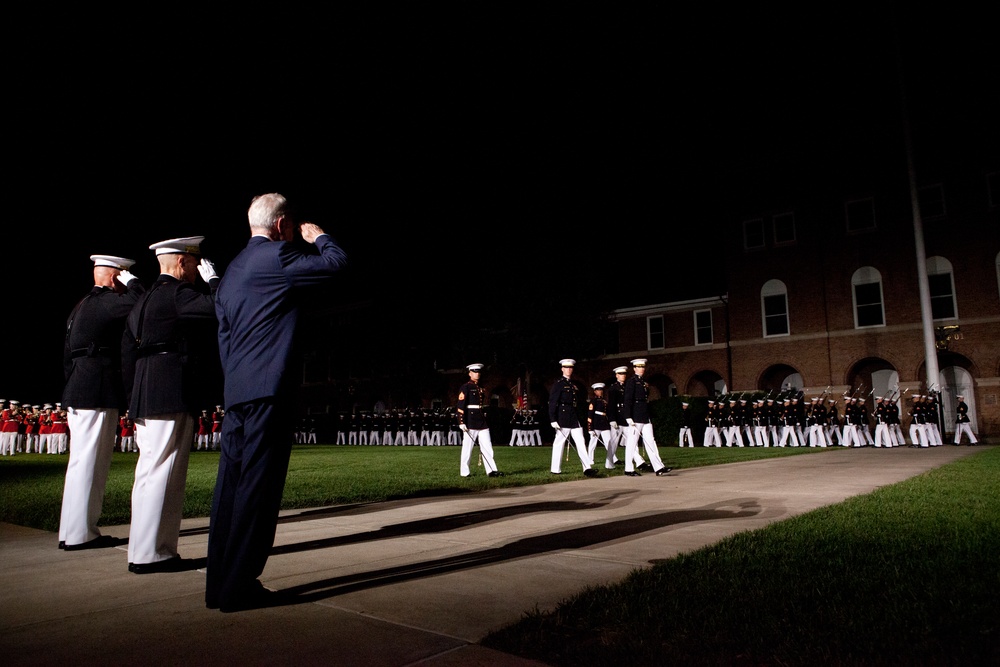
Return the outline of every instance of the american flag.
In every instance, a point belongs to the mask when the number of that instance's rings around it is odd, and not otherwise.
[[[525,409],[527,402],[525,393],[522,389],[522,383],[520,378],[518,378],[516,385],[512,387],[511,392],[514,396],[515,407],[518,409]]]

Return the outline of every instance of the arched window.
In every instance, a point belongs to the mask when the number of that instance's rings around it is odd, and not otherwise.
[[[861,267],[855,271],[851,279],[853,300],[854,304],[855,328],[861,328],[879,326],[884,326],[885,322],[882,285],[882,279],[879,271],[872,267]]]
[[[949,260],[942,257],[937,256],[926,259],[932,316],[934,320],[947,319],[954,319],[958,318],[954,286],[952,266]]]
[[[766,282],[761,289],[761,303],[764,337],[787,335],[790,333],[786,285],[781,280],[773,279]]]

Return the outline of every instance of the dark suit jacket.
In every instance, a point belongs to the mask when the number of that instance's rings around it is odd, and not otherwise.
[[[137,278],[129,282],[127,293],[118,294],[109,288],[95,286],[85,299],[76,307],[68,320],[64,346],[64,369],[66,382],[62,396],[62,405],[79,409],[114,408],[124,411],[126,404],[126,391],[122,381],[120,343],[127,315],[146,290]]]
[[[297,244],[270,240],[261,236],[252,237],[245,248],[227,267],[216,296],[216,312],[219,324],[219,348],[224,375],[225,408],[253,400],[281,395],[296,389],[300,380],[296,343],[296,331],[301,303],[301,290],[327,283],[346,263],[346,254],[328,234],[317,237],[315,245],[319,254],[308,254]]]

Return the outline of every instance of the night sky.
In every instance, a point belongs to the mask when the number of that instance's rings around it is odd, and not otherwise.
[[[57,401],[62,388],[61,333],[68,312],[91,285],[90,253],[115,254],[139,260],[132,271],[148,283],[158,272],[149,244],[177,236],[205,235],[204,252],[222,271],[248,239],[245,211],[253,194],[279,190],[344,245],[352,262],[344,287],[374,297],[468,304],[468,282],[484,286],[478,308],[526,291],[576,289],[610,281],[622,265],[641,266],[649,244],[675,243],[685,249],[670,270],[705,274],[703,253],[714,229],[754,188],[809,169],[835,178],[844,165],[891,156],[905,170],[900,134],[899,54],[917,145],[946,145],[997,159],[997,68],[991,18],[975,12],[861,13],[817,16],[818,8],[779,14],[776,10],[682,9],[646,6],[584,11],[571,4],[515,13],[508,5],[474,9],[326,14],[305,21],[278,16],[166,15],[155,21],[110,15],[48,13],[28,18],[9,39],[5,186],[10,208],[4,269],[9,297],[0,340],[9,357],[0,378],[0,396],[31,402]]]

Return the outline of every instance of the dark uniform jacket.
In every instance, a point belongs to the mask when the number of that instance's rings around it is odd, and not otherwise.
[[[576,409],[579,391],[571,381],[564,376],[557,379],[550,391],[549,402],[549,412],[550,422],[557,422],[560,428],[577,428],[581,426]]]
[[[622,407],[624,403],[624,385],[617,380],[608,387],[608,398],[607,405],[609,422],[615,422],[617,425],[624,421],[621,415]]]
[[[648,406],[648,389],[646,384],[638,375],[634,375],[625,382],[624,400],[622,412],[622,416],[625,420],[632,419],[634,423],[646,424],[650,422]]]
[[[130,391],[129,408],[134,419],[181,412],[199,414],[203,405],[221,404],[221,369],[215,336],[217,328],[213,296],[199,291],[192,284],[162,273],[129,315],[125,332],[121,343],[126,389]],[[212,279],[212,291],[217,288],[219,281]]]
[[[969,408],[967,404],[963,401],[959,401],[956,407],[957,416],[956,419],[956,423],[970,423],[970,419],[968,415]]]
[[[127,293],[117,294],[111,288],[95,286],[73,311],[67,322],[64,349],[64,372],[66,382],[62,396],[62,405],[79,409],[116,408],[123,412],[127,404],[127,392],[122,380],[121,341],[127,316],[146,290],[137,278],[129,282]]]
[[[488,423],[485,410],[487,397],[485,391],[477,383],[470,381],[463,385],[459,391],[457,407],[458,423],[466,425],[469,429],[480,430],[488,428]]]
[[[607,413],[607,403],[604,399],[595,396],[591,401],[588,407],[588,414],[590,430],[599,431],[606,431],[610,429],[610,425]]]

